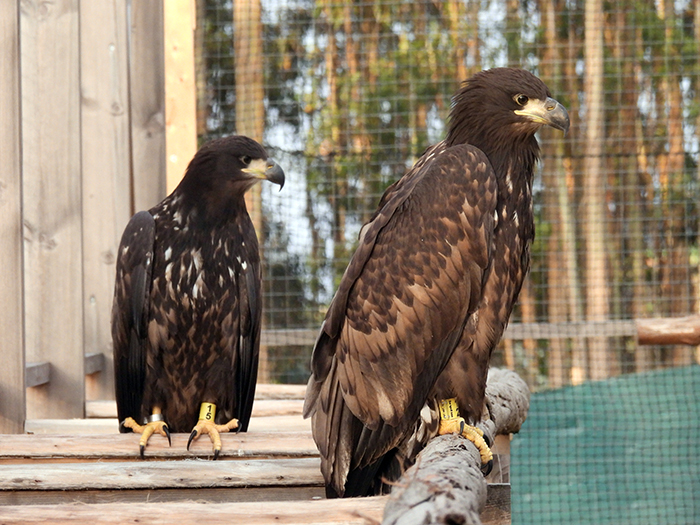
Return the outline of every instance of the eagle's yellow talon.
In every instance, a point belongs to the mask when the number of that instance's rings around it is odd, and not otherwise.
[[[214,424],[213,422],[200,419],[192,431],[188,445],[188,449],[190,443],[202,434],[209,434],[211,440],[213,444],[213,448],[217,456],[222,447],[220,433],[229,432],[229,431],[238,427],[238,420],[234,419],[223,425]]]
[[[446,399],[440,400],[438,405],[440,413],[440,423],[438,431],[438,435],[453,434],[455,433],[460,434],[474,443],[480,453],[482,465],[486,464],[493,460],[493,454],[483,437],[484,433],[481,429],[466,424],[465,420],[459,416],[459,409],[455,398]]]
[[[144,450],[151,436],[156,432],[168,439],[169,445],[171,440],[167,424],[164,420],[151,421],[143,425],[138,424],[133,418],[127,416],[122,425],[127,428],[131,428],[133,432],[141,434],[139,445],[140,453],[142,460],[144,456]]]
[[[482,464],[485,464],[493,460],[493,454],[483,437],[483,431],[477,427],[471,426],[466,424],[463,418],[460,417],[452,419],[441,419],[438,433],[439,435],[452,434],[460,434],[474,443],[480,453]]]

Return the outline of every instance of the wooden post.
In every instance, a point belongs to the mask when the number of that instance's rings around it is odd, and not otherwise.
[[[0,380],[0,433],[19,433],[24,432],[25,408],[23,324],[23,288],[21,182],[22,171],[21,162],[20,75],[20,57],[19,2],[2,2],[0,6],[0,66],[0,113],[0,148],[3,152],[3,169],[0,173],[0,266],[5,276],[0,282]]]
[[[86,376],[86,395],[88,399],[114,399],[113,367],[110,322],[115,271],[115,258],[122,231],[131,215],[130,180],[129,120],[127,7],[126,0],[113,0],[109,2],[81,1],[80,18],[81,119],[83,254],[83,294],[85,354],[105,355],[105,368],[99,373]]]
[[[685,317],[677,318],[663,318],[639,319],[635,321],[637,329],[637,339],[638,345],[688,345],[695,346],[700,345],[700,314],[696,314]]]
[[[244,135],[262,143],[265,122],[262,41],[261,0],[234,2],[234,27],[233,36],[236,85],[235,110],[237,134]],[[256,185],[246,194],[246,204],[260,241],[261,239],[262,225],[260,185]],[[258,381],[268,383],[270,379],[267,348],[261,345],[258,375]]]
[[[168,0],[164,5],[165,102],[167,193],[171,192],[179,183],[189,162],[197,151],[196,84],[194,54],[194,34],[196,26],[196,2],[192,0]]]
[[[22,132],[22,209],[24,224],[24,283],[26,359],[30,361],[49,361],[51,368],[51,381],[45,385],[27,391],[27,418],[78,418],[84,415],[83,326],[81,184],[79,16],[77,0],[57,0],[53,2],[22,3],[20,13],[21,40]]]
[[[164,63],[163,56],[163,2],[157,1],[131,2],[131,19],[129,65],[132,168],[132,213],[150,208],[162,200],[166,195]]]

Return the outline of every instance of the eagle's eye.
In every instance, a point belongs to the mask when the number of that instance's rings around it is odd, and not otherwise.
[[[527,104],[529,100],[529,99],[526,95],[520,94],[518,94],[513,97],[515,101],[518,105],[523,106]]]
[[[242,157],[241,156],[241,160],[245,165],[249,165],[251,161],[252,160],[250,156],[246,155]]]

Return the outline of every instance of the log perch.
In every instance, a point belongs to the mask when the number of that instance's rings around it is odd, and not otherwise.
[[[480,515],[486,503],[487,484],[480,469],[480,457],[477,448],[467,439],[457,435],[445,435],[434,438],[418,456],[416,463],[403,474],[392,491],[384,511],[383,525],[412,525],[442,523],[446,524],[481,525]],[[478,426],[483,429],[493,443],[495,435],[518,432],[527,415],[530,394],[526,383],[514,372],[501,369],[491,369],[487,380],[486,403],[490,413],[490,419],[481,422]]]
[[[637,337],[639,345],[688,345],[695,346],[700,345],[700,315],[696,314],[680,318],[663,318],[641,319],[635,321],[637,329]]]

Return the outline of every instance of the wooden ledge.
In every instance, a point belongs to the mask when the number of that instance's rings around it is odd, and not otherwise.
[[[138,503],[128,504],[110,503],[86,505],[70,504],[50,506],[31,505],[2,508],[2,521],[3,525],[46,523],[58,524],[91,523],[115,524],[145,522],[156,525],[171,525],[175,523],[205,523],[209,525],[221,525],[235,523],[254,525],[274,523],[282,525],[305,525],[328,524],[363,525],[381,522],[386,497],[377,497],[346,500],[316,500],[273,502],[269,501],[234,503],[171,502],[154,505],[150,503]]]
[[[14,463],[31,460],[46,462],[54,460],[80,460],[84,461],[125,460],[137,460],[139,435],[114,433],[110,435],[4,435],[0,441],[0,464]],[[318,453],[310,432],[281,432],[232,433],[221,435],[222,443],[221,459],[234,459],[280,457],[317,457]],[[211,442],[207,436],[202,436],[191,444],[189,452],[186,447],[189,434],[171,434],[172,446],[168,446],[167,439],[159,435],[152,436],[145,453],[146,459],[181,459],[210,458],[212,454]]]

